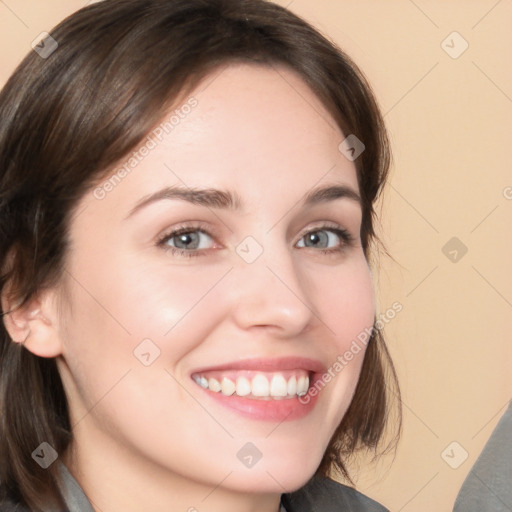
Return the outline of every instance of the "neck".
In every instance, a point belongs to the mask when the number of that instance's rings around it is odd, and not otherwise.
[[[124,512],[137,512],[148,509],[155,512],[280,512],[280,493],[248,493],[228,488],[229,474],[214,483],[203,482],[186,477],[149,461],[117,446],[112,446],[104,442],[85,443],[83,438],[78,442],[74,441],[67,451],[62,455],[62,461],[79,484],[89,500],[95,512],[114,512],[120,510]]]

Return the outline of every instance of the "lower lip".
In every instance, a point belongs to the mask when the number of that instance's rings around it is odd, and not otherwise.
[[[267,400],[263,399],[251,399],[244,397],[240,397],[235,394],[230,396],[226,396],[220,392],[213,392],[208,389],[201,388],[205,393],[220,404],[228,408],[237,412],[241,415],[254,420],[280,422],[296,420],[306,416],[312,411],[315,406],[318,399],[318,393],[314,396],[308,395],[302,398],[302,402],[309,401],[302,404],[298,397],[293,398],[271,399]],[[315,382],[316,378],[311,381]]]

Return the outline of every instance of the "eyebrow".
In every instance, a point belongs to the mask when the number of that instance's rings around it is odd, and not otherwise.
[[[132,208],[126,218],[130,217],[138,211],[150,204],[163,200],[168,200],[177,199],[209,208],[241,211],[243,203],[238,194],[225,190],[220,190],[211,188],[203,189],[178,186],[167,187],[160,190],[143,198]],[[358,193],[350,187],[345,185],[329,185],[314,189],[307,194],[302,201],[302,206],[311,206],[343,198],[355,201],[361,204],[361,199]]]

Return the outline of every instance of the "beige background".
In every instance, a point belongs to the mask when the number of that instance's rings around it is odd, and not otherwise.
[[[358,472],[359,489],[396,511],[415,512],[450,511],[462,482],[512,396],[512,346],[509,331],[512,315],[512,70],[512,0],[279,0],[280,4],[305,17],[347,51],[367,74],[378,96],[392,139],[395,161],[383,211],[384,240],[395,261],[382,258],[379,281],[381,311],[386,310],[395,300],[403,303],[403,311],[385,328],[401,381],[404,405],[404,433],[396,456],[371,467],[363,463]],[[4,82],[38,35],[87,2],[83,1],[45,0],[0,0],[0,84]],[[453,236],[459,240],[452,246],[442,249]],[[450,57],[463,49],[466,41],[469,46],[458,58]],[[444,453],[445,449],[454,441],[459,443]],[[462,257],[461,243],[469,250]],[[463,463],[464,449],[469,455]]]

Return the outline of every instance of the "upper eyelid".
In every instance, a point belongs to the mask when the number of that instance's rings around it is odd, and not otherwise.
[[[323,231],[344,232],[351,237],[353,237],[353,235],[349,229],[345,227],[338,223],[334,222],[324,221],[324,222],[314,226],[305,228],[304,230],[300,232],[300,239],[310,232]]]
[[[163,230],[157,238],[161,239],[162,238],[169,237],[177,233],[184,232],[188,232],[201,231],[211,236],[217,233],[217,230],[206,225],[201,222],[194,223],[194,221],[190,221],[191,223],[189,226],[187,222],[182,223],[183,225],[174,226],[174,227]]]
[[[207,234],[212,236],[216,231],[201,225],[191,225],[189,226],[182,226],[170,229],[162,233],[161,237],[170,236],[177,233],[186,232],[184,233],[191,232],[200,231]],[[332,230],[344,230],[349,231],[336,223],[331,224],[329,222],[306,228],[302,232],[302,236],[307,233],[311,231]]]

